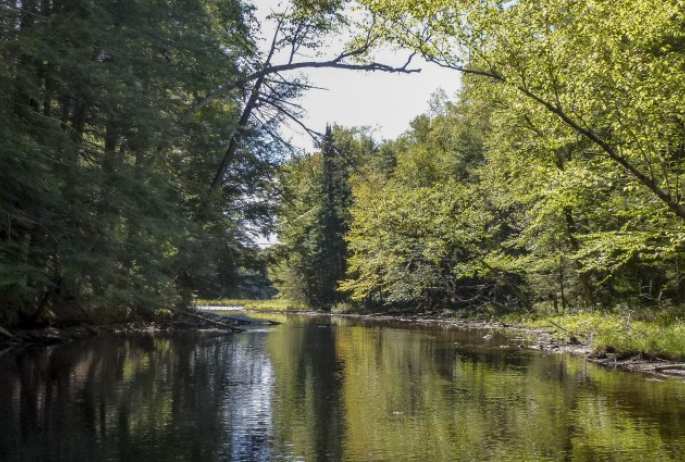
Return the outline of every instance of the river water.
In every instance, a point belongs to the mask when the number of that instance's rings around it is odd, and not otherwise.
[[[578,358],[517,348],[516,342],[496,332],[333,318],[272,315],[285,324],[217,338],[188,335],[161,337],[100,338],[51,348],[5,353],[0,357],[0,461],[125,461],[130,462],[217,461],[589,461],[685,461],[685,382],[601,369]]]

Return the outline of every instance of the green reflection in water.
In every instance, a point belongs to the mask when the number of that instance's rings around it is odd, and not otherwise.
[[[102,338],[87,342],[0,356],[0,461],[241,461],[258,462],[288,460],[316,461],[685,461],[685,383],[675,380],[656,382],[647,377],[600,369],[579,359],[518,349],[498,332],[363,321],[349,318],[264,315],[286,324],[272,328],[255,328],[244,334],[218,338],[184,335],[168,337]]]
[[[270,317],[288,323],[268,337],[268,352],[274,363],[279,399],[275,400],[276,430],[275,452],[304,460],[529,461],[675,461],[685,459],[683,427],[685,385],[677,380],[655,383],[642,376],[602,370],[579,359],[515,349],[496,337],[484,343],[482,331],[463,331],[426,328],[412,329],[394,324],[370,324],[359,320],[314,318],[315,329],[305,327],[310,322],[304,318]]]

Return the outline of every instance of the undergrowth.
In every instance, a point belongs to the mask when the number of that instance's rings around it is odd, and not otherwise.
[[[647,316],[643,319],[635,319],[630,312],[624,314],[606,313],[599,314],[580,312],[574,314],[547,316],[536,318],[518,319],[519,323],[527,327],[544,328],[552,328],[559,337],[570,339],[574,336],[583,343],[589,344],[592,348],[609,352],[615,352],[620,356],[641,355],[645,356],[672,359],[685,359],[685,323],[678,317],[656,316]]]

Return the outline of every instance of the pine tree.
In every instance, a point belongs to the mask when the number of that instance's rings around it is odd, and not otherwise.
[[[276,249],[278,265],[274,275],[281,292],[281,296],[305,303],[311,307],[329,309],[344,298],[337,285],[345,277],[347,260],[347,244],[345,237],[349,228],[351,199],[350,171],[370,149],[364,136],[357,137],[354,131],[327,127],[318,153],[295,159],[281,169],[282,202],[279,214],[279,244]]]
[[[318,260],[319,272],[319,285],[316,296],[318,303],[324,306],[330,306],[341,298],[337,289],[338,282],[344,278],[346,268],[347,245],[344,238],[348,228],[345,218],[347,203],[350,195],[344,168],[341,164],[339,153],[336,148],[331,127],[328,125],[321,145],[322,167],[321,196],[322,201],[319,218],[320,228]]]

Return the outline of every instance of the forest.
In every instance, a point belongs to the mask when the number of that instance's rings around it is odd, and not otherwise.
[[[0,326],[45,320],[67,322],[115,322],[189,306],[195,298],[281,299],[325,311],[452,311],[465,314],[599,311],[647,314],[678,311],[685,301],[681,256],[685,258],[685,71],[685,1],[660,1],[486,0],[393,2],[388,0],[294,0],[272,16],[278,26],[265,52],[259,45],[260,27],[252,3],[235,0],[136,1],[132,0],[10,0],[0,5]],[[457,95],[435,92],[428,112],[418,115],[398,139],[378,140],[366,127],[304,127],[319,143],[316,153],[295,153],[279,129],[285,124],[302,125],[298,97],[311,89],[304,70],[321,67],[377,72],[415,72],[415,63],[393,66],[373,60],[378,46],[403,50],[461,76],[463,86]],[[344,48],[330,57],[316,53],[323,42],[345,36]],[[259,237],[277,235],[275,245],[260,250]]]

